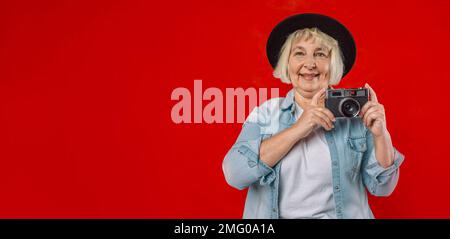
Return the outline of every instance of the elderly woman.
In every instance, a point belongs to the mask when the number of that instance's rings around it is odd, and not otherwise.
[[[389,196],[396,186],[399,176],[399,167],[405,157],[392,146],[391,138],[387,128],[384,107],[379,102],[373,89],[366,85],[370,93],[370,99],[361,109],[357,117],[347,118],[336,118],[324,105],[326,89],[339,83],[342,77],[349,72],[355,60],[356,52],[354,41],[350,33],[342,24],[331,18],[317,14],[300,14],[285,19],[274,28],[267,43],[267,52],[269,60],[274,69],[274,75],[283,82],[292,84],[293,89],[283,98],[271,99],[253,110],[243,125],[241,133],[223,161],[223,170],[227,183],[238,189],[248,189],[243,218],[374,218],[368,203],[367,191],[376,196]]]

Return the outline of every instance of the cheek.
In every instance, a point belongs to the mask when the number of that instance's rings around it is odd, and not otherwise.
[[[302,64],[302,62],[295,59],[296,58],[291,58],[289,61],[288,66],[289,64],[289,72],[296,74],[297,74],[297,73],[300,68]]]
[[[329,76],[330,66],[330,64],[326,63],[322,64],[321,64],[319,68],[320,72],[325,75],[328,76]]]
[[[298,62],[294,60],[290,61],[289,60],[288,67],[288,71],[289,75],[291,78],[297,76],[297,74],[300,68],[301,64]]]

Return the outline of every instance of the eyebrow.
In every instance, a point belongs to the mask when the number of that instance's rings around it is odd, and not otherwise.
[[[320,50],[325,51],[327,51],[327,49],[322,47],[317,47],[319,48],[314,49],[314,51]],[[301,46],[295,46],[293,50],[299,49],[304,50],[305,50],[305,48]]]

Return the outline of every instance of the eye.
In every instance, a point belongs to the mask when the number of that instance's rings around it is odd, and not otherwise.
[[[298,51],[294,53],[294,56],[303,56],[306,54],[304,52]]]
[[[315,52],[315,56],[320,57],[328,57],[325,53],[321,52],[317,52],[316,54]]]

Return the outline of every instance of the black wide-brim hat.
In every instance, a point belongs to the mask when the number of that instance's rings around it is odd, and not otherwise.
[[[343,77],[351,70],[356,58],[356,48],[354,40],[349,30],[342,24],[336,20],[327,16],[313,13],[305,13],[291,16],[278,23],[273,29],[268,38],[266,49],[269,61],[272,67],[275,68],[278,60],[281,48],[289,35],[297,30],[308,28],[316,28],[337,40],[344,59],[344,68]]]

